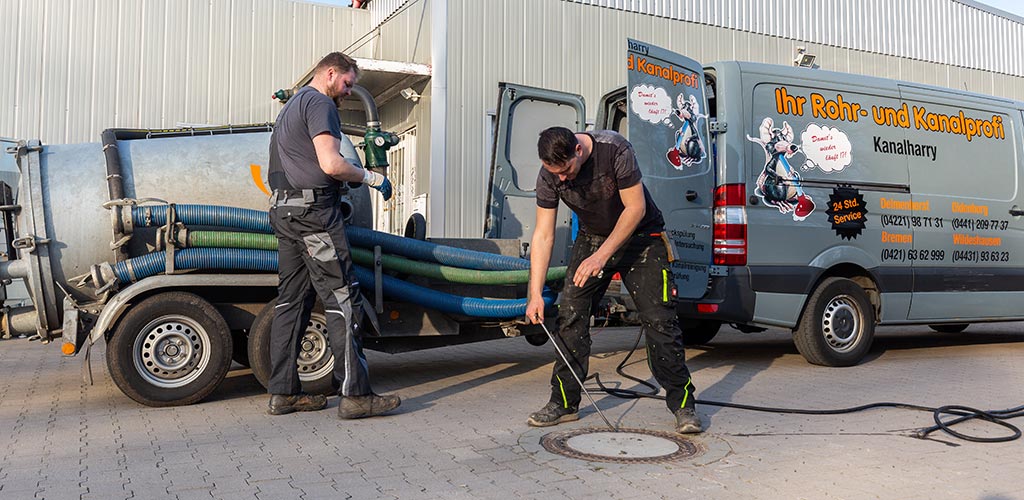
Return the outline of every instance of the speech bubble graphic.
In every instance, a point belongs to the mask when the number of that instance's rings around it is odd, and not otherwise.
[[[668,117],[672,110],[672,102],[664,88],[647,85],[638,85],[631,90],[630,95],[630,101],[633,112],[643,119],[652,123],[657,124]]]
[[[803,169],[818,168],[827,173],[839,172],[852,163],[852,147],[847,135],[841,130],[827,126],[820,126],[816,124],[811,124],[801,133],[801,148],[808,161],[803,164]]]

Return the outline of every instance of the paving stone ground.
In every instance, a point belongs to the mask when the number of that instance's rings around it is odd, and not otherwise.
[[[915,430],[932,424],[932,414],[900,410],[876,410],[837,416],[782,415],[699,405],[708,431],[695,439],[705,453],[690,460],[650,465],[625,465],[581,461],[548,453],[537,443],[550,430],[602,426],[599,416],[585,405],[579,421],[543,431],[526,426],[526,416],[546,401],[553,352],[550,346],[535,347],[518,338],[394,355],[368,353],[376,391],[401,393],[404,403],[396,415],[356,421],[338,421],[334,397],[325,411],[273,417],[264,414],[267,396],[248,370],[233,370],[219,389],[203,403],[185,407],[147,408],[121,395],[107,374],[102,344],[93,353],[94,386],[81,384],[81,358],[61,358],[57,344],[43,346],[20,339],[0,341],[0,499],[445,499],[670,498],[785,499],[930,499],[1024,500],[1024,441],[982,445],[939,435],[927,441],[911,437]],[[869,359],[854,368],[829,368],[807,365],[784,330],[746,335],[727,328],[707,347],[689,349],[687,355],[700,399],[782,407],[839,408],[880,401],[906,402],[930,406],[959,404],[991,410],[1024,405],[1024,323],[972,326],[963,334],[936,334],[923,327],[880,329]],[[619,399],[601,394],[597,403],[618,425],[668,431],[674,421],[661,401]],[[613,371],[635,339],[636,328],[615,328],[596,331],[592,367],[606,383],[622,380]],[[650,378],[641,350],[626,371]],[[1004,430],[972,423],[962,429],[987,436]]]

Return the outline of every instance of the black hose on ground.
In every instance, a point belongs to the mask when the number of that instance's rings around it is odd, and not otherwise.
[[[876,408],[896,408],[931,412],[936,425],[918,430],[912,436],[921,439],[927,439],[929,434],[940,430],[954,437],[971,442],[992,443],[1014,441],[1022,436],[1021,430],[1006,420],[1024,416],[1024,405],[1002,410],[982,410],[961,405],[949,405],[934,407],[894,402],[877,402],[848,408],[819,410],[758,406],[709,400],[695,399],[697,404],[771,413],[814,415],[835,415],[853,413]],[[616,373],[625,378],[638,383],[651,390],[645,391],[607,387],[601,380],[597,372],[586,379],[593,379],[600,389],[609,395],[626,399],[650,398],[660,400],[665,400],[658,387],[647,381],[624,373],[624,367],[637,348],[643,333],[642,326],[634,345],[616,368]],[[974,436],[953,430],[951,426],[970,420],[980,420],[1004,427],[1010,431],[1009,435],[993,437]],[[942,420],[947,415],[956,416],[950,420]]]

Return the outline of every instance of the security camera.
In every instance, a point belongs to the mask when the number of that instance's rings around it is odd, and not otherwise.
[[[421,96],[411,88],[405,88],[400,91],[400,95],[405,99],[415,102],[419,100]]]

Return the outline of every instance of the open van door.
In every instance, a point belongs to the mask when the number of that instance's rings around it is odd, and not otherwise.
[[[645,43],[629,39],[627,43],[627,87],[621,95],[626,103],[629,138],[634,147],[645,185],[664,216],[666,232],[676,248],[676,259],[672,267],[679,298],[700,298],[705,294],[708,284],[709,267],[712,261],[712,210],[715,182],[711,144],[709,140],[708,106],[703,68],[697,61]],[[609,116],[615,116],[616,107],[604,103],[602,109]]]
[[[585,128],[585,104],[583,96],[505,83],[500,82],[489,190],[484,237],[503,239],[517,238],[526,243],[530,242],[535,222],[536,212],[535,189],[541,163],[537,156],[537,139],[541,131],[551,126],[563,126],[572,130],[581,131]],[[566,265],[571,235],[570,212],[564,204],[560,204],[557,214],[555,240],[551,258],[551,266]]]

